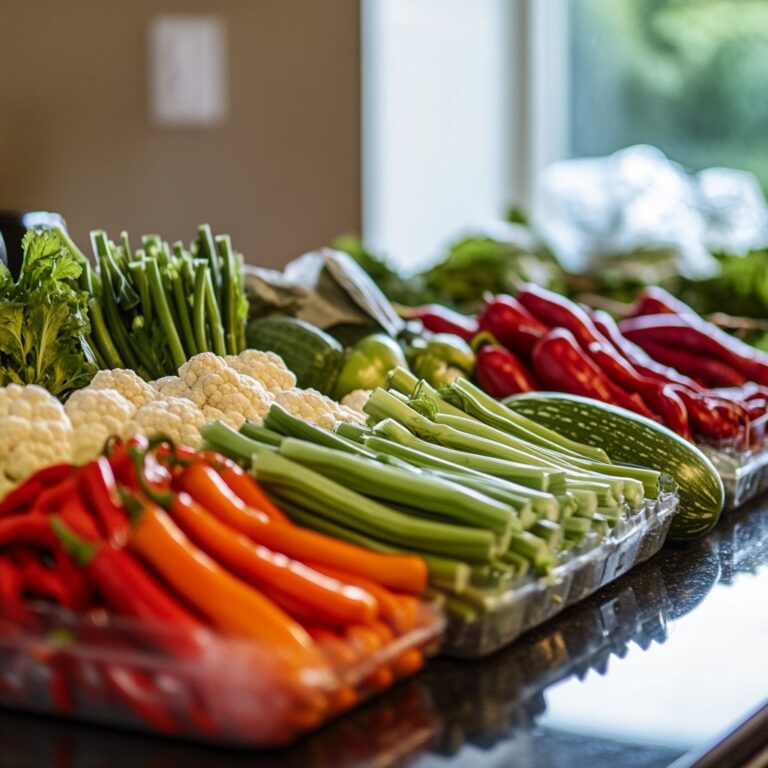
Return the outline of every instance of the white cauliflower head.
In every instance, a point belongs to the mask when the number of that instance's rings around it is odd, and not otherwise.
[[[0,390],[0,487],[4,488],[21,482],[38,470],[48,465],[72,461],[72,425],[61,403],[43,388],[33,385],[23,386],[12,384]]]
[[[285,365],[281,357],[274,352],[248,349],[236,356],[230,355],[225,358],[227,364],[241,374],[248,376],[258,381],[268,393],[275,394],[296,386],[296,377]]]
[[[258,381],[246,375],[242,375],[226,364],[225,360],[210,353],[202,353],[194,357],[179,369],[179,377],[186,385],[186,389],[181,396],[189,399],[202,410],[208,420],[221,419],[234,428],[239,428],[245,420],[259,420],[268,410],[271,400],[269,393]]]
[[[200,430],[208,420],[201,409],[187,398],[170,397],[153,401],[138,409],[131,420],[124,426],[123,437],[129,439],[140,434],[150,438],[155,436],[164,435],[179,444],[195,448],[200,446],[201,442]]]
[[[81,464],[90,461],[101,453],[107,439],[111,436],[121,436],[125,425],[131,418],[137,409],[136,405],[125,397],[117,390],[109,388],[93,388],[89,387],[73,392],[64,407],[73,427],[73,456],[75,463]]]
[[[114,369],[112,370],[99,370],[86,388],[105,389],[115,389],[137,408],[157,398],[157,393],[153,387],[145,381],[132,370],[128,369]]]

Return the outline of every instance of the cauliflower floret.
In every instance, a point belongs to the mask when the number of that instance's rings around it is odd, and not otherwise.
[[[219,418],[234,428],[239,428],[245,420],[259,420],[268,410],[272,398],[259,381],[246,375],[242,375],[227,365],[223,358],[219,358],[211,353],[203,353],[194,357],[179,370],[180,378],[186,385],[186,389],[179,395],[191,400],[197,407],[203,411],[208,420]]]
[[[132,370],[128,369],[115,369],[111,370],[102,370],[98,371],[86,389],[115,389],[137,408],[142,406],[156,399],[157,393],[153,388]]]
[[[371,394],[372,390],[364,389],[357,389],[347,394],[341,401],[340,405],[363,415],[363,408]]]
[[[292,415],[305,421],[327,429],[333,429],[337,421],[347,421],[359,423],[365,423],[365,417],[355,411],[340,405],[314,389],[306,389],[292,388],[276,395],[274,401]]]
[[[60,420],[31,419],[23,415],[12,414],[0,417],[0,472],[3,482],[19,483],[41,468],[52,464],[72,461],[72,430],[70,422],[62,410],[62,416]]]
[[[72,425],[61,403],[44,388],[34,385],[23,386],[12,384],[0,390],[0,485],[17,484],[39,469],[54,463],[71,461],[72,447],[71,441]]]
[[[200,408],[186,398],[170,397],[153,401],[138,409],[131,420],[125,425],[123,437],[128,439],[137,435],[144,435],[150,438],[159,435],[165,435],[180,444],[195,448],[201,444],[200,430],[208,421]]]
[[[151,385],[162,398],[171,397],[184,397],[188,388],[185,382],[178,376],[166,376],[151,382]]]
[[[109,434],[120,435],[124,424],[135,414],[137,407],[118,391],[112,388],[94,389],[89,387],[73,392],[65,406],[65,410],[72,424],[76,428],[82,425],[94,423],[104,425]]]
[[[74,463],[80,465],[85,464],[94,459],[102,453],[108,439],[114,434],[104,425],[96,422],[90,423],[86,422],[75,428],[72,437],[72,451]]]
[[[138,408],[118,391],[110,388],[95,388],[87,387],[73,393],[67,401],[65,409],[73,426],[73,460],[79,464],[86,463],[100,454],[107,439],[111,436],[121,436],[127,423]]]
[[[275,394],[296,386],[296,377],[285,365],[281,357],[274,352],[248,349],[236,356],[230,355],[225,358],[228,365],[240,373],[256,380],[270,393]]]

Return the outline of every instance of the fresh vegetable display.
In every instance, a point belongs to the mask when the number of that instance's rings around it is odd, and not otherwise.
[[[657,499],[662,492],[662,477],[655,469],[613,464],[601,447],[579,442],[499,404],[463,378],[438,391],[400,368],[392,377],[389,390],[375,389],[363,407],[372,426],[339,424],[334,435],[301,423],[273,404],[261,427],[244,424],[239,434],[221,422],[207,425],[202,432],[208,447],[252,464],[254,474],[295,522],[378,551],[417,554],[428,563],[430,586],[447,594],[449,612],[490,610],[508,588],[521,585],[532,574],[541,576],[549,572],[591,535],[600,540],[648,499]],[[692,506],[688,513],[704,527],[701,520]],[[710,482],[720,483],[712,467]]]
[[[764,447],[768,408],[768,356],[716,328],[666,291],[649,287],[620,319],[537,286],[531,251],[477,237],[458,244],[446,262],[399,287],[403,301],[428,284],[424,299],[479,310],[472,316],[436,303],[397,308],[405,321],[386,325],[359,307],[323,325],[317,300],[309,323],[270,307],[248,314],[242,256],[204,224],[189,247],[149,234],[134,248],[125,232],[113,243],[103,231],[92,232],[93,267],[64,230],[29,232],[19,281],[0,271],[0,642],[16,673],[0,664],[0,701],[61,714],[83,714],[172,734],[260,746],[284,743],[421,667],[448,616],[445,652],[474,657],[489,653],[653,555],[667,538],[683,544],[712,530],[731,494],[718,456],[750,457]],[[333,283],[339,297],[354,293],[354,270]],[[394,317],[392,307],[369,286],[366,296]],[[484,264],[492,266],[495,295],[485,292]]]
[[[128,616],[139,630],[132,642],[165,658],[171,671],[138,669],[116,655],[81,661],[72,640],[64,640],[49,659],[51,696],[61,714],[73,711],[75,697],[109,689],[108,699],[125,707],[143,724],[170,734],[184,732],[191,722],[210,736],[222,732],[248,740],[252,728],[264,743],[281,743],[353,703],[367,691],[387,687],[393,679],[420,668],[424,647],[440,630],[436,617],[416,598],[426,586],[427,565],[414,555],[372,554],[321,534],[297,529],[242,469],[220,455],[135,440],[111,445],[108,455],[82,467],[61,464],[37,473],[3,500],[0,510],[0,603],[4,613],[34,623],[36,614],[26,599],[37,599],[90,616]],[[265,719],[244,700],[219,701],[212,691],[222,642],[240,657],[240,676],[256,675],[240,693],[271,685],[270,701],[279,701],[279,716]],[[150,693],[162,678],[183,695],[161,705],[162,695]],[[182,664],[211,665],[206,675],[191,675]],[[252,654],[238,642],[247,639],[254,643]],[[267,654],[271,668],[266,669],[258,654]]]

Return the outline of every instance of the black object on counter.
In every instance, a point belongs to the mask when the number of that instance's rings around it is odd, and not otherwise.
[[[59,213],[39,211],[18,211],[0,210],[0,260],[7,265],[15,280],[18,276],[22,261],[21,241],[27,229],[37,227],[45,227],[50,228],[56,226],[66,227],[63,217]]]

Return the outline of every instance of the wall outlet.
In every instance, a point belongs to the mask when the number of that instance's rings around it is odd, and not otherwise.
[[[194,126],[208,126],[221,122],[226,116],[226,37],[223,20],[215,16],[200,16],[166,15],[157,17],[152,21],[149,33],[149,81],[150,115],[153,122],[163,125]]]

